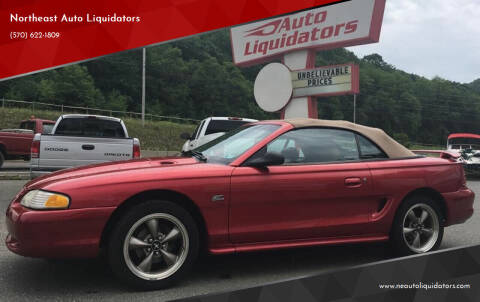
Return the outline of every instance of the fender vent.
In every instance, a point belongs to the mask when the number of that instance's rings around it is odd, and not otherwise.
[[[379,202],[377,209],[377,212],[381,212],[385,206],[387,202],[387,198],[382,198]]]

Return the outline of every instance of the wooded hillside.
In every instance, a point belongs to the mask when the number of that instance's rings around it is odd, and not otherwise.
[[[347,49],[318,52],[316,66],[354,62],[360,65],[360,94],[357,99],[357,123],[379,127],[405,144],[412,142],[444,144],[449,132],[467,132],[480,133],[480,79],[466,85],[437,78],[431,80],[399,70],[385,62],[379,54],[373,54],[360,59]],[[148,113],[200,119],[210,115],[248,117],[260,119],[279,117],[278,115],[265,113],[258,108],[253,97],[253,83],[256,75],[262,66],[239,68],[232,64],[229,34],[227,30],[218,31],[147,49],[147,81],[146,109]],[[88,62],[7,81],[0,82],[0,97],[13,99],[120,110],[141,111],[141,50],[135,50],[109,56]],[[352,120],[353,108],[353,96],[319,98],[319,118]]]

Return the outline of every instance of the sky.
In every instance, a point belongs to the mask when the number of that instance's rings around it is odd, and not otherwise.
[[[379,43],[357,46],[347,48],[360,57],[373,53],[379,53],[386,62],[404,71],[426,77],[430,79],[436,76],[453,81],[464,83],[468,83],[480,77],[480,0],[387,0],[380,39]]]

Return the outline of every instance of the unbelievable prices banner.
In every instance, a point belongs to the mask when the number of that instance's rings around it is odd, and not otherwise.
[[[116,52],[140,47],[230,26],[244,23],[314,7],[343,1],[327,0],[239,0],[231,1],[209,0],[172,0],[168,1],[148,0],[90,0],[76,1],[54,0],[7,0],[0,3],[0,80],[92,58]]]

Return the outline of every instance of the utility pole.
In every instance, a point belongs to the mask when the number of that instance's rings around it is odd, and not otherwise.
[[[353,122],[355,125],[356,121],[356,96],[358,95],[354,94],[354,102],[353,117]]]
[[[146,57],[146,48],[143,48],[143,53],[142,72],[142,127],[144,127],[145,123],[145,75]]]

